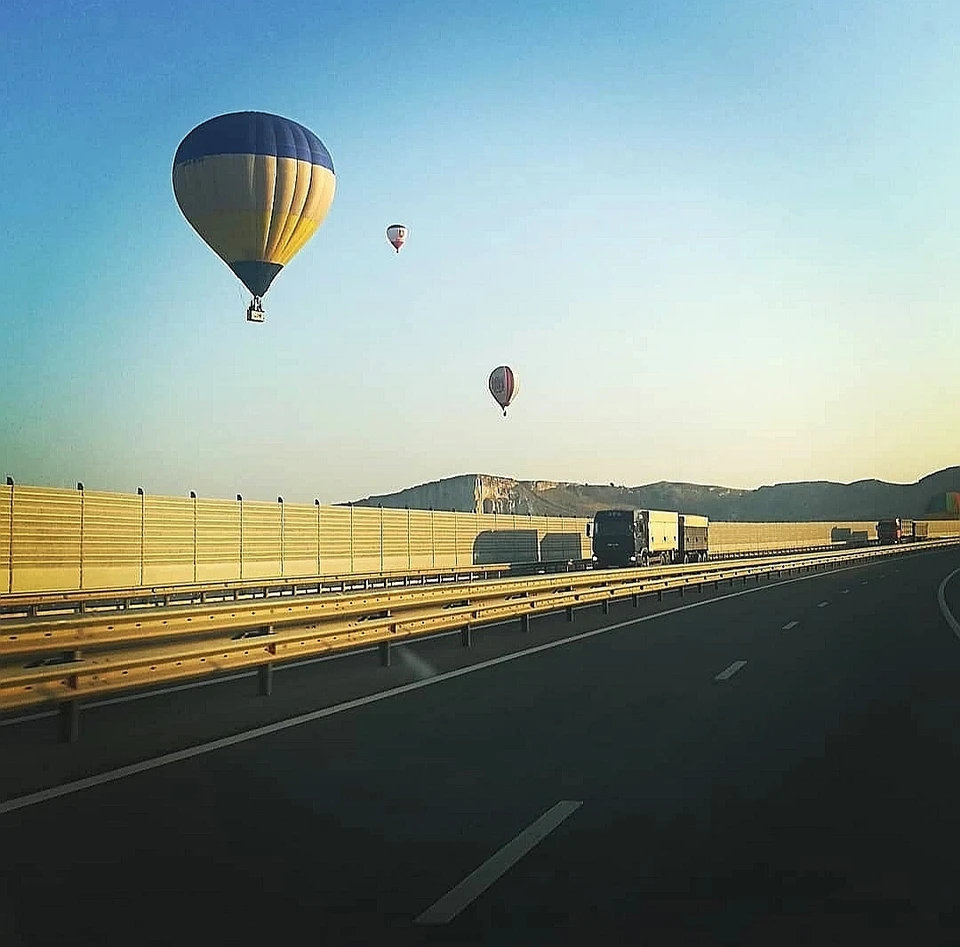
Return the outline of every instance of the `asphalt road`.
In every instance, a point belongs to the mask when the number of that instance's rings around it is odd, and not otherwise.
[[[295,938],[323,944],[533,944],[537,943],[830,944],[956,943],[960,932],[960,643],[941,612],[937,589],[960,562],[953,550],[922,553],[795,581],[611,609],[535,622],[528,637],[510,627],[478,634],[470,652],[447,638],[408,648],[385,670],[369,654],[279,674],[272,698],[254,698],[250,679],[88,711],[80,745],[58,747],[47,719],[0,731],[0,945],[255,943]],[[10,803],[28,792],[139,761],[143,771],[15,808]],[[413,682],[415,687],[247,740],[242,730]],[[151,758],[231,733],[238,742],[150,769]],[[960,573],[943,589],[946,606],[960,617]],[[616,624],[624,626],[587,637],[570,637]],[[517,648],[557,645],[517,656]],[[428,925],[447,907],[453,918]],[[480,868],[467,890],[456,887]]]

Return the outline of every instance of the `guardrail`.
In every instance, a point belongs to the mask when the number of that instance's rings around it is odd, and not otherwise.
[[[545,562],[505,563],[336,575],[218,581],[88,590],[67,590],[0,594],[0,628],[9,620],[63,614],[114,611],[173,606],[333,592],[341,592],[470,581],[516,575],[561,572],[586,568],[590,560],[555,560]]]
[[[166,608],[154,614],[68,615],[4,621],[0,636],[0,712],[46,703],[60,704],[63,738],[76,739],[79,699],[241,669],[259,668],[261,693],[270,693],[274,664],[378,645],[382,663],[390,664],[390,646],[423,636],[459,631],[466,646],[475,627],[517,618],[525,631],[531,616],[566,610],[569,620],[579,607],[633,597],[635,606],[642,595],[692,588],[701,590],[707,584],[815,569],[915,551],[917,547],[894,546],[729,563],[715,562],[659,569],[626,569],[491,580],[453,585],[329,594]],[[925,542],[923,550],[959,544],[957,539]]]
[[[341,592],[469,581],[524,575],[588,570],[594,567],[591,559],[560,560],[501,563],[358,573],[163,584],[144,587],[122,587],[107,589],[41,591],[0,594],[0,628],[8,620],[60,614],[126,611],[139,609],[334,592]],[[829,543],[750,552],[711,553],[711,561],[716,562],[809,553],[855,547],[848,543]]]

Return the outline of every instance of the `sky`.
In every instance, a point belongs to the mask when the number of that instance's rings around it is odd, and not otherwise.
[[[0,472],[26,484],[160,494],[342,502],[463,473],[626,485],[672,480],[747,488],[784,481],[882,479],[906,483],[960,460],[960,122],[960,5],[953,0],[743,0],[739,2],[444,3],[364,0],[191,2],[8,0],[0,33],[0,211],[6,296],[0,309]],[[245,322],[248,293],[184,220],[171,189],[172,158],[180,141],[197,123],[241,109],[278,113],[312,128],[333,155],[338,192],[324,224],[268,290],[263,325]],[[487,390],[487,376],[500,363],[514,368],[520,389],[505,420]],[[396,221],[410,228],[399,256],[386,243],[384,229]]]

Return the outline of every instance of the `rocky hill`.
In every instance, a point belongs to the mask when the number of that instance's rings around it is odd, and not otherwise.
[[[960,465],[935,472],[912,484],[899,484],[870,479],[847,484],[822,481],[777,484],[752,490],[663,481],[642,486],[598,485],[545,481],[524,481],[479,474],[461,475],[406,489],[397,493],[358,500],[355,505],[385,507],[547,515],[592,516],[596,509],[618,507],[661,509],[701,513],[720,521],[761,522],[790,521],[867,521],[889,516],[940,518],[956,517],[957,499],[949,495],[960,493]]]

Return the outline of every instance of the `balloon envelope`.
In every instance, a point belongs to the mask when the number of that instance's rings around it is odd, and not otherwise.
[[[512,369],[508,366],[499,366],[493,370],[489,378],[488,385],[491,394],[506,414],[506,408],[511,404],[515,397],[518,389],[517,379]]]
[[[392,244],[398,253],[405,242],[408,234],[408,229],[405,225],[399,224],[395,224],[388,227],[386,233],[388,241]]]
[[[333,202],[335,190],[334,166],[329,152],[314,132],[291,120],[264,112],[239,112],[218,116],[197,126],[180,143],[173,162],[173,188],[180,210],[199,235],[227,264],[255,297],[263,296],[276,276],[318,229]]]

